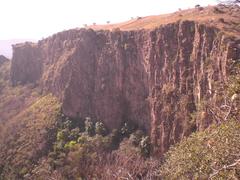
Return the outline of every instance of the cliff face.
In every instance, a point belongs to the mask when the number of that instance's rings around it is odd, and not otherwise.
[[[40,75],[42,71],[42,64],[43,66],[41,55],[37,45],[33,43],[27,42],[24,44],[18,44],[14,46],[13,47],[13,52],[14,56],[12,58],[11,72],[10,73],[12,84],[15,85],[19,83],[23,84],[28,83],[35,83],[40,77]]]
[[[198,110],[202,102],[208,101],[216,105],[217,99],[215,86],[216,82],[222,83],[226,81],[229,73],[228,65],[232,59],[238,59],[240,54],[239,41],[226,39],[224,34],[212,27],[208,27],[191,21],[184,21],[162,26],[153,30],[124,31],[95,31],[86,29],[65,31],[43,40],[34,45],[25,44],[14,46],[13,58],[11,72],[12,84],[30,82],[39,83],[42,88],[55,94],[63,103],[63,112],[67,115],[84,117],[89,116],[95,119],[103,120],[109,128],[117,128],[124,121],[129,119],[148,131],[156,150],[160,154],[164,153],[170,145],[178,141],[183,137],[198,129],[206,128],[210,123],[210,114],[204,110],[195,118],[194,113]]]

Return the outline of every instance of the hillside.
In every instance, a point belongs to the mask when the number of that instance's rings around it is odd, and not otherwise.
[[[153,29],[165,24],[173,23],[177,21],[181,21],[185,20],[198,22],[209,26],[213,26],[218,28],[231,34],[235,34],[239,36],[239,21],[240,17],[239,12],[239,6],[233,6],[217,5],[219,6],[197,7],[195,9],[181,10],[177,12],[169,14],[151,16],[143,17],[138,17],[129,21],[121,23],[116,24],[102,25],[92,25],[88,27],[95,30],[99,30],[103,29],[112,30],[118,28],[125,31],[140,29]]]
[[[52,36],[35,43],[28,42],[14,45],[12,61],[6,61],[0,64],[0,178],[15,179],[76,179],[80,178],[89,179],[117,179],[121,178],[132,179],[159,179],[164,176],[171,179],[171,175],[167,171],[175,168],[170,164],[175,162],[175,157],[181,150],[181,143],[186,144],[190,141],[189,149],[195,148],[194,137],[200,139],[197,148],[203,148],[201,138],[212,139],[206,134],[210,131],[223,134],[226,141],[224,127],[232,129],[226,133],[240,134],[238,130],[233,129],[231,123],[236,123],[238,128],[240,113],[239,108],[240,78],[240,8],[236,6],[219,6],[182,10],[173,14],[144,17],[118,24],[102,26],[98,25],[81,29],[74,29],[57,33]],[[175,174],[173,178],[200,177],[189,171],[185,174],[181,172]],[[204,163],[204,178],[216,172]],[[232,163],[239,157],[233,159],[223,158],[221,163],[217,167]],[[176,143],[180,143],[173,149],[165,156],[166,152]],[[235,140],[229,142],[229,147],[236,147]],[[210,162],[220,161],[222,157],[218,156]],[[183,153],[182,161],[188,162]],[[211,150],[205,153],[214,154]],[[207,132],[201,136],[201,131]],[[198,135],[192,137],[192,132]],[[103,170],[108,173],[102,175]],[[184,139],[191,135],[189,140]],[[198,169],[194,169],[198,175]]]

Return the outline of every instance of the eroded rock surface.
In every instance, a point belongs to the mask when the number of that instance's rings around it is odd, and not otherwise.
[[[181,21],[162,26],[153,30],[119,31],[94,31],[90,29],[70,30],[56,34],[35,44],[26,44],[14,46],[14,50],[11,73],[12,83],[39,83],[42,88],[53,93],[63,102],[63,112],[71,117],[79,115],[83,117],[89,116],[95,119],[103,120],[109,128],[118,128],[123,121],[128,120],[132,121],[148,131],[157,152],[162,155],[170,145],[178,141],[183,137],[198,129],[206,128],[210,123],[210,115],[207,111],[203,110],[200,117],[195,118],[191,117],[203,101],[211,101],[217,103],[216,97],[215,82],[221,83],[226,81],[229,73],[229,65],[232,59],[238,59],[240,54],[239,41],[233,38],[227,39],[225,35],[215,28],[202,25],[192,21]]]

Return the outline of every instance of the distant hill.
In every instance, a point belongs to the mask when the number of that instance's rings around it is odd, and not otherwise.
[[[29,41],[36,42],[36,40],[30,39],[12,39],[8,40],[0,40],[0,54],[6,56],[6,57],[11,59],[12,55],[12,44],[15,44],[24,42]]]
[[[6,56],[0,55],[0,56],[0,65],[6,62],[7,61],[9,60],[5,57]]]

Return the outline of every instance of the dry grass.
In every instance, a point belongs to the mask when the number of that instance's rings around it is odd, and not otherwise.
[[[143,17],[139,19],[135,19],[121,23],[116,24],[98,25],[93,25],[88,27],[96,30],[105,29],[112,30],[118,28],[125,31],[131,30],[142,29],[153,29],[162,25],[176,22],[182,20],[187,20],[194,21],[205,24],[210,26],[214,26],[227,32],[236,35],[240,36],[240,8],[231,6],[230,7],[226,7],[218,5],[219,6],[211,6],[205,7],[201,10],[197,8],[180,11],[175,12],[175,13],[160,15]],[[221,18],[224,19],[224,23],[220,21]]]
[[[25,108],[31,104],[34,100],[40,96],[40,91],[32,85],[31,84],[24,86],[20,86],[12,87],[9,81],[10,67],[10,62],[7,62],[0,66],[0,121],[1,123],[5,123],[10,119],[15,116]]]
[[[60,104],[56,98],[51,95],[43,96],[38,88],[30,84],[23,86],[19,85],[14,87],[11,87],[9,73],[10,75],[10,62],[6,62],[0,66],[0,179],[5,176],[1,177],[1,170],[8,178],[17,179],[19,174],[25,174],[41,156],[45,154],[48,146],[48,134],[50,130],[54,128],[57,113],[59,112]]]
[[[47,96],[40,97],[30,106],[26,108],[13,118],[9,120],[1,127],[0,135],[0,164],[3,168],[3,172],[9,176],[9,174],[23,175],[27,173],[38,160],[40,158],[46,154],[49,146],[48,141],[49,136],[49,132],[54,129],[56,120],[57,120],[57,115],[60,110],[60,104],[56,98],[51,95],[45,95]],[[11,170],[8,169],[10,166]]]

